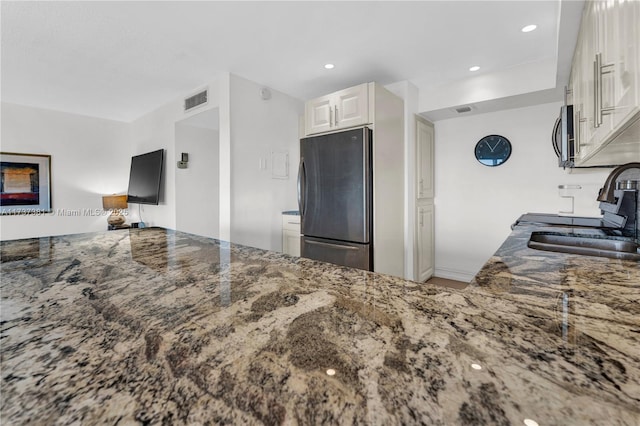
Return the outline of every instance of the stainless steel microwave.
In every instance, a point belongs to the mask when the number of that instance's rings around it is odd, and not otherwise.
[[[558,157],[558,163],[560,167],[574,167],[575,143],[573,121],[573,105],[566,105],[561,107],[560,111],[560,115],[556,120],[553,130],[552,139],[553,147]]]

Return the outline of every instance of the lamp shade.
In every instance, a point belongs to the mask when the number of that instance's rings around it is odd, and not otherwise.
[[[128,207],[127,200],[127,195],[117,195],[112,195],[102,196],[103,209],[106,210],[121,209],[125,209]]]

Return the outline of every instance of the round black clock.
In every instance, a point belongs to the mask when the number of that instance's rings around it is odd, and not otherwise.
[[[493,167],[501,165],[509,159],[512,151],[512,146],[509,140],[503,136],[497,135],[489,135],[482,138],[475,146],[475,156],[478,161],[484,165]]]

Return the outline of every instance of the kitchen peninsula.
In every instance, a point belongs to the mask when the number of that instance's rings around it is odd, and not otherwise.
[[[11,424],[438,424],[446,425],[521,424],[528,418],[541,425],[640,424],[640,267],[637,262],[536,251],[525,247],[531,228],[518,227],[467,289],[457,290],[433,286],[158,228],[136,229],[2,242],[1,325],[2,421]]]

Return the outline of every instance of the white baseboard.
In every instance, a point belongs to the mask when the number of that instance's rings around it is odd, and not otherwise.
[[[475,276],[475,274],[464,271],[455,270],[451,269],[443,268],[436,268],[433,276],[443,278],[469,283]]]

